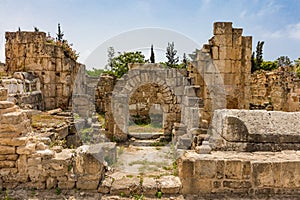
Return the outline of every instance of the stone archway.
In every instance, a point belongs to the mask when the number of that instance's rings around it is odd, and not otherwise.
[[[150,110],[155,104],[161,106],[162,112],[162,117],[161,121],[164,134],[167,135],[171,135],[172,128],[174,123],[181,121],[181,106],[176,99],[175,95],[169,87],[164,87],[156,83],[149,83],[138,86],[129,98],[129,113],[131,122],[138,120],[133,118],[136,116],[140,121],[141,119],[141,123],[150,124],[151,122]]]
[[[165,125],[165,135],[171,135],[172,125],[176,122],[180,123],[185,116],[186,112],[185,108],[193,105],[188,105],[192,102],[190,98],[197,98],[195,93],[190,93],[186,99],[186,86],[189,86],[189,82],[186,77],[181,74],[178,70],[165,67],[159,64],[132,64],[128,73],[118,80],[114,88],[111,101],[112,107],[112,113],[115,123],[113,136],[119,140],[123,141],[127,139],[129,115],[129,101],[131,96],[140,86],[148,84],[152,85],[156,85],[161,88],[164,104],[163,108]],[[195,117],[195,118],[199,117],[197,112]],[[186,117],[190,119],[192,117]]]

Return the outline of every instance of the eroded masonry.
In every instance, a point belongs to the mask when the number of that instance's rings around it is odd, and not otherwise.
[[[276,71],[251,74],[252,37],[243,35],[243,29],[233,28],[231,22],[215,22],[213,30],[213,36],[197,54],[196,59],[185,69],[178,70],[164,67],[159,64],[130,64],[128,73],[119,79],[106,74],[96,78],[85,75],[85,66],[77,62],[67,54],[62,47],[48,42],[45,32],[6,32],[6,63],[0,65],[1,80],[0,87],[0,183],[1,189],[33,188],[42,190],[58,188],[63,189],[80,189],[108,195],[134,194],[154,195],[158,192],[171,195],[194,195],[212,197],[237,195],[241,197],[254,197],[276,195],[286,195],[290,197],[300,195],[300,129],[299,125],[300,111],[300,79],[282,68]],[[150,178],[144,181],[123,177],[119,180],[111,179],[105,176],[108,166],[116,162],[118,144],[124,144],[133,139],[128,130],[128,125],[136,122],[137,118],[144,120],[157,120],[164,132],[157,136],[158,141],[169,142],[176,148],[178,177],[170,177],[175,186],[162,178]],[[101,124],[96,113],[102,113],[105,119]]]

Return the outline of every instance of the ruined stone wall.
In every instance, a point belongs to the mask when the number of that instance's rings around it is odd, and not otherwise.
[[[8,100],[17,104],[18,105],[23,108],[29,108],[38,109],[38,110],[42,108],[42,95],[40,89],[40,81],[37,75],[33,73],[21,72],[18,72],[14,73],[12,78],[6,77],[2,77],[0,81],[1,85],[8,90]]]
[[[209,41],[209,44],[203,46],[202,50],[198,52],[197,57],[195,62],[192,62],[188,69],[192,84],[199,85],[201,89],[199,97],[203,99],[204,103],[204,106],[201,112],[202,116],[201,120],[210,120],[214,110],[220,108],[249,109],[249,101],[250,95],[249,91],[251,67],[252,37],[242,36],[243,29],[237,28],[232,28],[232,22],[215,22],[213,31],[214,35]]]
[[[194,119],[199,119],[199,113],[197,103],[199,99],[195,94],[194,87],[189,85],[187,78],[178,70],[170,68],[167,69],[159,64],[148,64],[134,64],[130,65],[128,73],[116,81],[116,80],[111,79],[111,84],[107,83],[107,86],[103,81],[99,86],[97,101],[97,106],[99,111],[105,111],[106,121],[110,122],[106,128],[113,136],[119,140],[125,141],[127,139],[130,107],[136,106],[137,101],[142,101],[150,107],[153,103],[157,103],[161,104],[163,112],[163,125],[165,136],[170,139],[175,122],[182,123],[185,130],[180,136],[184,135],[186,131],[199,126],[198,120],[196,124]],[[102,93],[104,87],[109,87],[107,91]],[[144,90],[146,88],[152,88],[152,92]],[[132,114],[136,114],[136,109],[132,109]],[[137,107],[139,113],[143,112],[138,107]],[[163,102],[157,102],[160,98]],[[144,88],[142,92],[139,88]],[[112,95],[109,91],[113,90]],[[159,86],[155,89],[151,87],[155,87]],[[190,140],[190,136],[186,138]],[[143,92],[146,96],[142,95]]]
[[[153,83],[149,84],[142,85],[135,90],[131,95],[129,101],[129,113],[132,120],[135,121],[135,116],[139,116],[137,120],[147,119],[148,117],[150,121],[150,110],[153,105],[157,104],[161,105],[164,113],[161,119],[165,133],[171,133],[173,126],[174,122],[180,122],[181,114],[181,105],[176,101],[176,97],[172,90],[164,86]]]
[[[81,65],[71,58],[64,52],[63,48],[51,43],[48,43],[46,39],[46,34],[43,32],[6,32],[5,38],[6,38],[5,52],[6,58],[6,67],[8,73],[21,72],[29,72],[29,71],[37,73],[41,82],[41,89],[43,96],[43,109],[47,110],[59,107],[67,109],[70,104],[70,99],[72,92],[75,77]]]
[[[95,89],[95,103],[96,111],[101,114],[104,114],[105,118],[105,124],[104,126],[106,131],[106,135],[109,139],[113,139],[113,134],[115,130],[114,127],[115,127],[115,123],[113,119],[113,116],[111,106],[111,102],[112,92],[114,88],[116,81],[116,77],[110,75],[104,74],[103,73],[100,77],[99,81]]]
[[[64,189],[71,189],[76,188],[86,190],[97,190],[104,174],[105,168],[105,161],[104,159],[107,155],[114,162],[116,158],[116,149],[114,143],[105,143],[88,146],[87,144],[76,149],[63,149],[59,146],[51,146],[51,141],[49,137],[34,136],[31,129],[30,120],[27,116],[27,113],[10,101],[6,101],[7,97],[7,88],[0,88],[0,188],[4,190],[13,189],[17,187],[25,189],[53,189],[57,188]]]
[[[96,104],[95,102],[97,98],[96,96],[97,94],[97,85],[99,81],[99,78],[86,75],[85,70],[85,66],[82,66],[78,72],[75,81],[72,97],[72,111],[77,114],[81,117],[83,117],[87,119],[92,117],[92,115],[96,113]]]
[[[104,74],[102,75],[101,75],[98,83],[95,90],[95,97],[96,111],[100,113],[104,113],[109,111],[110,100],[111,94],[114,88],[116,82],[116,78],[113,76]]]
[[[256,72],[251,75],[250,82],[250,109],[262,109],[293,112],[291,111],[300,111],[300,79],[295,76],[295,74],[284,70],[284,68],[275,71],[269,72],[264,71]]]

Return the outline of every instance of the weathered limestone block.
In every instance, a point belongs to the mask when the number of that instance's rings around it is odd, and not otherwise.
[[[22,155],[28,155],[32,154],[35,150],[36,148],[36,144],[34,143],[28,143],[24,146],[17,147],[17,149],[16,153]]]
[[[0,143],[0,145],[9,146],[20,146],[25,145],[26,141],[23,137],[15,138],[8,137],[6,138],[1,138]],[[1,125],[0,127],[1,129]]]
[[[63,139],[66,138],[69,133],[68,126],[66,125],[64,125],[60,127],[55,129],[56,132],[58,133],[59,139]]]
[[[4,109],[11,108],[15,105],[13,104],[15,103],[8,101],[4,100],[6,101],[0,101],[0,108],[1,110]]]
[[[19,174],[23,174],[25,177],[27,174],[27,172],[28,166],[38,166],[36,165],[29,165],[29,162],[27,162],[27,157],[28,159],[27,155],[20,155],[16,163],[16,168],[17,166],[18,172]],[[42,163],[37,163],[40,164]]]
[[[99,180],[78,180],[76,183],[76,188],[84,190],[97,190],[97,189],[99,185]]]
[[[117,179],[113,182],[110,190],[110,194],[120,195],[122,193],[127,196],[131,195],[129,194],[134,194],[140,192],[141,188],[140,187],[140,179],[135,177],[130,178],[124,177],[120,179]]]
[[[18,155],[16,154],[11,154],[9,155],[0,155],[0,161],[8,160],[8,161],[12,160],[10,161],[16,161],[18,159]]]
[[[158,189],[158,185],[157,180],[156,180],[153,178],[148,177],[144,177],[143,179],[142,188],[143,194],[151,195],[155,195],[157,192],[159,188]],[[166,191],[166,185],[168,184],[164,184],[164,187]]]
[[[299,191],[300,183],[299,185],[300,175],[298,168],[300,164],[300,154],[296,151],[274,152],[259,152],[255,153],[237,152],[212,152],[212,154],[201,155],[190,151],[179,158],[178,163],[179,176],[182,183],[182,194],[211,194],[212,191],[215,194],[233,194],[247,194],[250,198],[253,193],[249,192],[254,190],[254,194],[260,193],[264,195],[268,195],[270,190],[274,191],[273,194],[299,194],[294,191]]]
[[[59,188],[69,190],[74,188],[75,186],[75,181],[60,181],[59,180],[58,185]],[[84,189],[82,187],[79,188]],[[50,185],[49,186],[50,188]]]
[[[0,161],[0,168],[11,168],[15,167],[15,161]]]
[[[56,179],[52,177],[48,177],[46,181],[46,189],[51,189],[56,188],[57,184],[57,179]]]
[[[0,87],[0,101],[6,101],[7,99],[8,94],[8,90],[5,88]]]
[[[83,145],[77,149],[77,155],[75,158],[75,172],[78,176],[78,180],[75,186],[79,189],[97,189],[99,184],[99,182],[103,175],[104,171],[104,165],[102,161],[105,159],[101,156],[105,156],[104,155],[102,151],[102,148],[93,147],[91,148],[87,145]]]
[[[88,152],[88,153],[92,155],[98,160],[103,163],[105,163],[105,162],[110,165],[116,162],[117,156],[116,143],[112,142],[108,142],[104,143],[101,143],[93,145],[90,146]]]
[[[241,46],[242,44],[242,37],[243,29],[239,28],[233,28],[232,31],[232,36],[233,46]]]
[[[27,168],[28,172],[28,175],[31,181],[34,182],[45,182],[47,178],[47,173],[45,169],[44,170],[42,165],[38,165],[36,166],[32,166]]]
[[[300,127],[298,121],[300,117],[300,113],[292,112],[269,111],[257,110],[216,110],[212,122],[213,130],[211,140],[216,149],[221,149],[226,150],[226,146],[232,150],[237,149],[245,151],[254,151],[263,148],[267,149],[268,144],[272,150],[281,149],[294,149],[300,146]],[[259,143],[263,143],[266,145],[259,145]],[[217,138],[220,139],[213,140]]]
[[[11,146],[0,146],[0,154],[2,155],[11,154],[15,154],[15,147]]]
[[[213,31],[214,35],[228,34],[232,34],[232,22],[215,22],[214,25],[214,29]]]
[[[195,167],[197,170],[196,174],[195,174],[197,178],[201,179],[210,178],[214,178],[216,175],[217,165],[216,161],[208,160],[197,160],[195,163]]]
[[[103,194],[108,194],[110,191],[110,189],[114,180],[112,177],[106,177],[99,186],[98,191],[99,192]]]
[[[212,57],[214,60],[218,60],[219,58],[219,47],[218,46],[214,46],[210,49],[212,49]]]
[[[160,191],[165,194],[176,194],[180,193],[182,185],[181,184],[179,177],[171,176],[162,176],[162,177],[158,179],[159,184],[160,183],[158,187],[159,187]]]

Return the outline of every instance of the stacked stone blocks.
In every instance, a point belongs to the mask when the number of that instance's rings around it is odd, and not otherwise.
[[[48,110],[60,107],[64,109],[68,108],[75,78],[76,75],[81,65],[65,55],[64,50],[60,46],[47,42],[46,35],[44,32],[6,32],[5,38],[6,38],[5,52],[6,58],[6,67],[8,73],[21,72],[34,72],[38,74],[41,82],[41,89],[43,96],[43,109]]]

